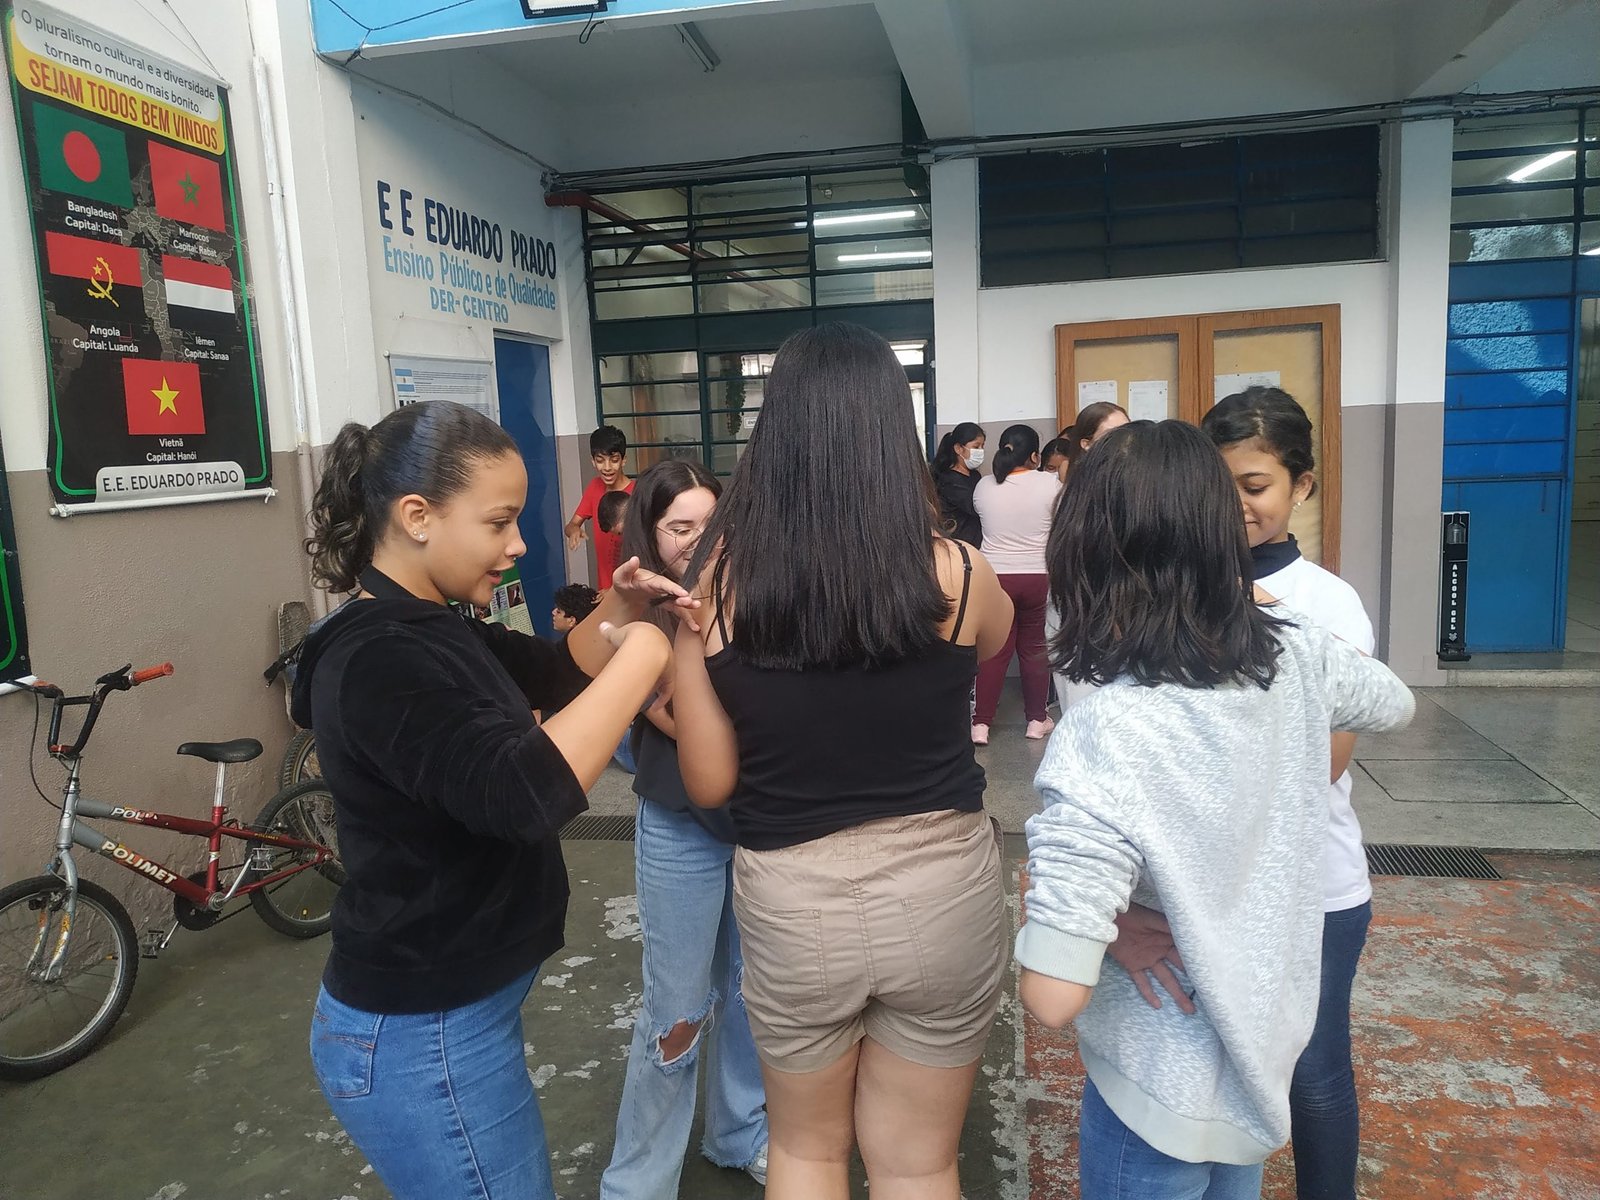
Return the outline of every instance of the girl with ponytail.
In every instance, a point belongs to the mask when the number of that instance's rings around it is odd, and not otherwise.
[[[1048,594],[1045,548],[1061,481],[1056,475],[1040,470],[1040,437],[1031,426],[1019,424],[1005,429],[994,462],[994,476],[979,483],[973,498],[984,529],[983,553],[998,574],[1002,588],[1011,596],[1015,610],[1011,632],[999,654],[979,666],[971,734],[974,744],[986,746],[1008,665],[1014,652],[1018,656],[1023,692],[1027,739],[1044,739],[1054,728],[1048,714],[1049,673],[1045,652],[1045,616]]]
[[[986,436],[981,426],[973,422],[962,422],[942,437],[932,465],[941,517],[948,535],[975,547],[982,542],[982,525],[973,503],[973,492],[981,476],[980,469],[984,460]]]
[[[448,602],[487,606],[503,574],[526,549],[517,529],[529,484],[517,447],[500,427],[474,410],[445,401],[404,406],[371,428],[346,424],[329,450],[314,501],[308,546],[317,579],[333,591],[358,594],[306,639],[293,697],[294,719],[315,731],[323,773],[334,793],[346,879],[334,907],[331,951],[312,1020],[311,1053],[318,1080],[336,1116],[397,1200],[489,1193],[543,1199],[555,1197],[541,1118],[524,1062],[521,1005],[543,960],[561,947],[568,887],[557,831],[579,812],[626,727],[667,667],[670,646],[659,628],[638,618],[657,598],[694,608],[682,587],[629,561],[596,612],[558,644],[460,616]],[[531,710],[559,711],[539,726]]]

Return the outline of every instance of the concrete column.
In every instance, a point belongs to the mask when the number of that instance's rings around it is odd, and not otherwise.
[[[979,369],[978,291],[979,287],[977,161],[966,159],[937,162],[931,170],[932,238],[934,262],[936,421],[941,431],[965,420],[980,420],[981,406],[978,389]]]
[[[1397,127],[1398,155],[1390,160],[1394,171],[1390,254],[1393,276],[1392,401],[1387,410],[1381,606],[1378,616],[1378,653],[1410,684],[1437,684],[1445,681],[1436,659],[1445,364],[1447,321],[1453,120],[1441,119],[1403,124]]]

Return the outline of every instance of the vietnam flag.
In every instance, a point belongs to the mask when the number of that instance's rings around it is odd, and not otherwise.
[[[123,208],[133,207],[130,172],[125,135],[120,130],[35,101],[33,105],[33,121],[40,164],[40,183],[46,188],[70,193]]]
[[[52,274],[74,277],[90,281],[89,295],[117,303],[109,289],[114,285],[143,286],[139,249],[119,244],[53,232],[45,232],[46,264]]]
[[[194,363],[123,358],[122,366],[129,435],[205,434],[205,426],[198,366]]]
[[[221,231],[226,230],[219,165],[217,161],[151,140],[148,144],[151,179],[156,212],[160,216]]]

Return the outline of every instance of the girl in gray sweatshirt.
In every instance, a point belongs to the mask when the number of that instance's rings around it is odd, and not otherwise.
[[[1055,663],[1071,680],[1103,686],[1063,716],[1035,778],[1045,809],[1029,821],[1027,919],[1015,942],[1024,1006],[1052,1028],[1074,1020],[1088,1076],[1081,1127],[1082,1197],[1259,1196],[1262,1161],[1289,1138],[1288,1094],[1294,1066],[1312,1031],[1319,995],[1322,860],[1328,825],[1329,731],[1382,731],[1405,726],[1415,706],[1410,692],[1386,667],[1281,606],[1258,605],[1235,488],[1214,446],[1193,425],[1137,422],[1109,435],[1073,472],[1056,515],[1048,553],[1051,586],[1063,618],[1053,649]],[[1128,973],[1114,963],[1101,972],[1117,917],[1132,901],[1163,912],[1169,921],[1195,1013],[1148,1006]]]

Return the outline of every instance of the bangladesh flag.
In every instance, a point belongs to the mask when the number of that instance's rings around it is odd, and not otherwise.
[[[219,167],[217,161],[151,140],[148,144],[152,187],[156,211],[160,216],[221,231],[226,230]]]
[[[205,424],[198,366],[191,362],[122,358],[122,370],[129,435],[205,434]]]
[[[123,208],[134,206],[125,135],[120,130],[35,101],[32,107],[36,143],[40,161],[40,181],[45,188],[69,193]]]

